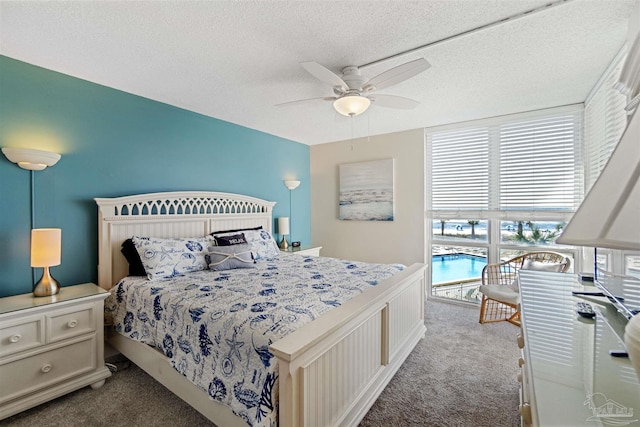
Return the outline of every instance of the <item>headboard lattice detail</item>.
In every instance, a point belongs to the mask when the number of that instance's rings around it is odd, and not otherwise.
[[[200,193],[184,196],[184,191],[181,196],[167,197],[173,193],[161,193],[149,194],[144,197],[137,196],[135,200],[129,197],[99,200],[105,217],[141,217],[204,215],[208,216],[230,214],[262,214],[271,212],[274,203],[245,196],[241,196],[225,193]]]

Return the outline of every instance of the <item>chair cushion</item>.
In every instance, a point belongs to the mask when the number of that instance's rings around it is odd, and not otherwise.
[[[560,272],[562,265],[559,263],[553,263],[537,261],[529,259],[525,259],[524,264],[523,262],[522,269],[525,270],[544,271],[551,272]]]
[[[502,285],[482,285],[478,288],[480,292],[489,298],[499,301],[504,302],[516,305],[519,301],[519,293],[515,291],[508,286]]]

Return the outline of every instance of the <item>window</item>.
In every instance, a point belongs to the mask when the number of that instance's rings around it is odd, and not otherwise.
[[[428,214],[432,227],[430,242],[432,269],[431,295],[471,302],[477,301],[477,288],[480,283],[481,268],[471,268],[509,258],[523,252],[549,247],[556,251],[571,252],[567,247],[555,247],[555,239],[580,203],[583,195],[582,126],[582,109],[580,105],[496,118],[427,130],[427,193]],[[462,277],[450,277],[445,274],[451,268],[448,263],[464,273]]]

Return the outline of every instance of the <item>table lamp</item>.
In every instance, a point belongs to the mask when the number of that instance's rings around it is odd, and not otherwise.
[[[61,264],[61,229],[53,228],[44,228],[40,229],[31,229],[31,267],[44,267],[43,276],[34,287],[33,294],[38,297],[55,295],[59,292],[60,286],[59,282],[50,275],[49,267],[56,266]]]
[[[290,246],[289,245],[286,239],[286,234],[287,236],[290,232],[289,219],[288,217],[279,217],[278,220],[278,231],[282,236],[282,240],[279,245],[280,249],[286,249]]]

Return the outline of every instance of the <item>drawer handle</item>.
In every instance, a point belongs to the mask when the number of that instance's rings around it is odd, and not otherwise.
[[[21,339],[22,338],[21,334],[18,333],[13,335],[9,338],[9,341],[12,343],[18,343]]]
[[[73,328],[77,326],[78,325],[78,321],[74,319],[68,322],[67,325],[69,328]]]
[[[519,409],[521,417],[525,424],[532,424],[532,416],[531,407],[529,403],[524,403],[519,406]]]
[[[46,364],[40,368],[42,373],[47,373],[51,371],[52,367],[52,365],[50,364]]]
[[[519,348],[522,349],[525,347],[525,343],[524,338],[522,334],[518,334],[517,337],[517,343]]]

